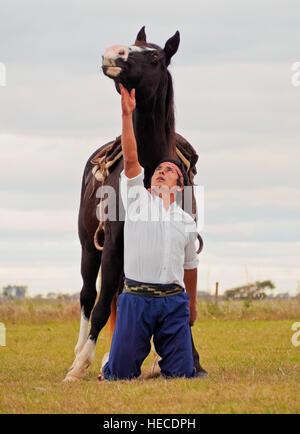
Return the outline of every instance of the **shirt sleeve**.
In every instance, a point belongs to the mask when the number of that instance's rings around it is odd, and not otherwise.
[[[123,170],[120,175],[120,189],[122,201],[126,214],[126,216],[135,221],[138,220],[142,209],[144,209],[147,205],[150,195],[146,189],[145,189],[143,181],[144,177],[144,170],[141,166],[141,172],[133,178],[129,178],[125,175],[125,171]]]
[[[188,232],[188,241],[185,247],[185,254],[184,269],[188,270],[197,268],[199,261],[196,249],[196,242],[197,238],[196,225],[195,226],[195,231],[191,232]]]

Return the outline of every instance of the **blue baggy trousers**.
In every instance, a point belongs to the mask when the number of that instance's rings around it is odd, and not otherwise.
[[[159,363],[162,375],[167,378],[178,377],[185,377],[190,378],[195,376],[194,366],[192,354],[191,335],[189,324],[189,295],[185,292],[172,296],[155,298],[127,293],[123,293],[119,296],[117,318],[110,351],[109,359],[103,369],[103,375],[106,380],[129,379],[137,378],[141,373],[141,366],[151,349],[150,341],[152,336],[156,351],[162,359]]]

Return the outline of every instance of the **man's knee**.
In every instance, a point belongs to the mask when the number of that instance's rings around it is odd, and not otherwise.
[[[196,373],[194,368],[192,368],[192,369],[180,371],[170,372],[172,371],[167,371],[162,369],[161,372],[162,376],[167,379],[182,378],[192,378],[196,377]]]
[[[139,377],[141,373],[140,369],[135,366],[131,366],[131,367],[121,362],[122,363],[113,363],[109,361],[108,361],[104,367],[103,370],[103,375],[105,379],[110,381],[121,380],[131,380]]]

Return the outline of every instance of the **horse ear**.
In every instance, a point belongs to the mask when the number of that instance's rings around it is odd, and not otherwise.
[[[143,26],[138,33],[138,35],[137,35],[135,43],[140,42],[146,42],[145,26]]]
[[[180,39],[180,35],[179,31],[175,31],[177,32],[170,38],[168,40],[165,45],[164,50],[166,57],[167,64],[168,66],[172,57],[177,51],[179,45]]]

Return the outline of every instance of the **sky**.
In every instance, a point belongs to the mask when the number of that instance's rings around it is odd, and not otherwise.
[[[120,98],[111,81],[101,73],[101,57],[107,47],[116,44],[133,44],[140,27],[146,26],[147,40],[162,46],[176,31],[180,31],[181,43],[170,67],[174,83],[176,114],[176,130],[192,144],[199,154],[196,183],[204,187],[204,226],[202,232],[204,249],[200,256],[198,289],[213,292],[218,281],[221,294],[226,289],[257,280],[270,279],[275,283],[277,292],[300,293],[300,184],[299,180],[300,142],[300,79],[292,81],[292,66],[300,60],[300,2],[291,0],[281,1],[254,0],[156,1],[147,2],[133,1],[112,3],[90,0],[14,1],[0,0],[0,73],[5,69],[6,85],[0,80],[0,137],[1,159],[0,182],[0,288],[8,284],[28,284],[30,296],[52,292],[79,292],[82,285],[80,270],[81,249],[77,234],[77,221],[82,173],[89,156],[99,147],[121,133]]]

